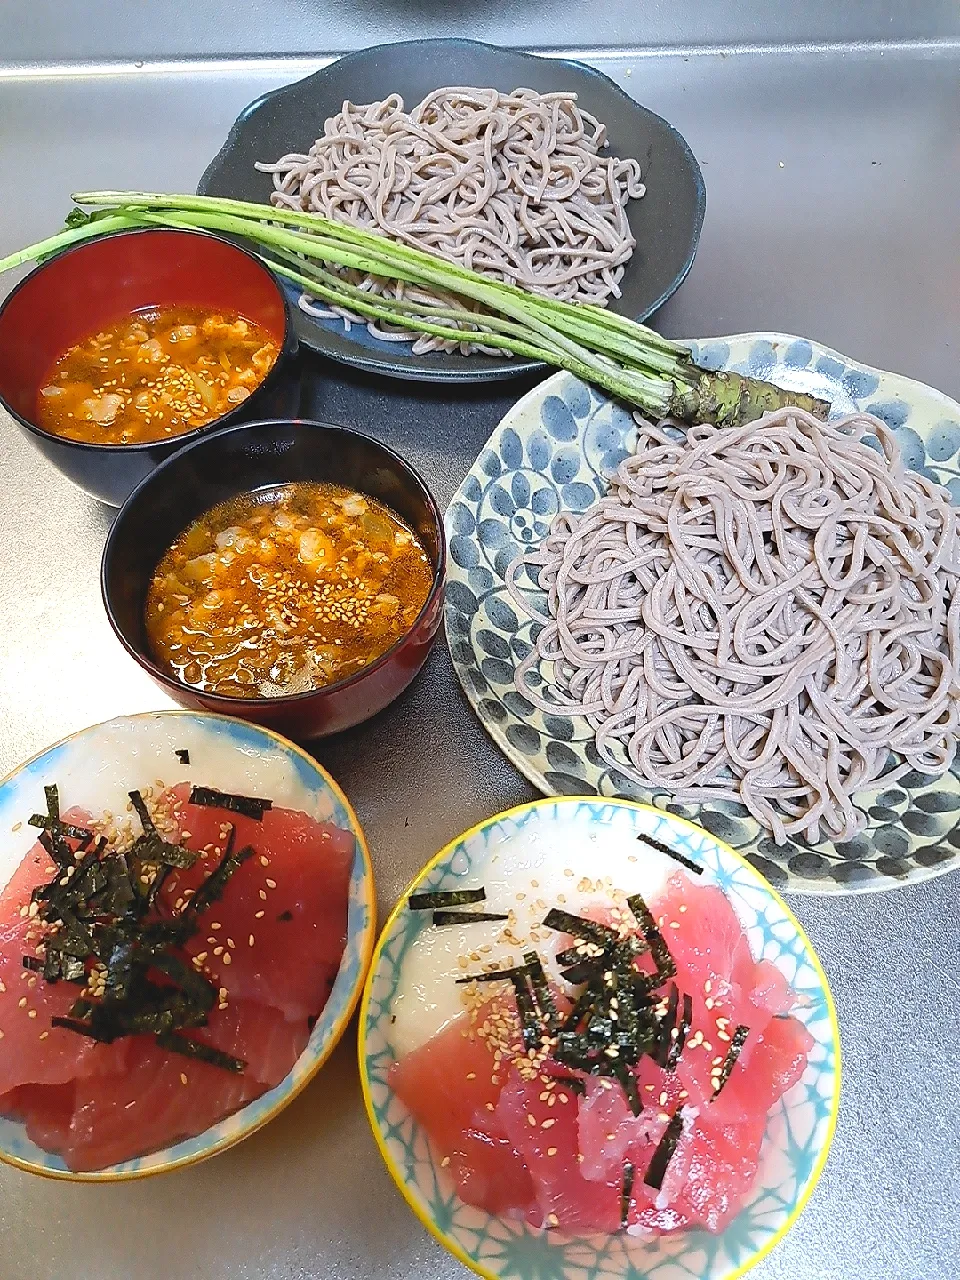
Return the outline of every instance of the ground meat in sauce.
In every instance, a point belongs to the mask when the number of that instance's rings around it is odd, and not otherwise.
[[[204,514],[179,537],[157,566],[148,594],[145,619],[150,647],[159,662],[183,681],[201,690],[239,698],[282,695],[320,688],[350,676],[380,657],[411,628],[429,595],[434,566],[412,531],[386,505],[357,492],[331,484],[300,482],[235,497]]]

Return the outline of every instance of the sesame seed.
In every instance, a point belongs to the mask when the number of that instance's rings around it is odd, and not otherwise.
[[[231,955],[229,951],[225,951],[223,955],[222,960],[223,964],[227,965],[231,963],[232,959]]]
[[[445,1156],[441,1161],[441,1167],[447,1167],[451,1162],[451,1156]]]
[[[27,997],[24,996],[19,1000],[18,1005],[19,1008],[25,1008],[27,1004]]]
[[[547,1150],[547,1156],[552,1157],[556,1155],[558,1149],[555,1147],[548,1147]]]
[[[35,1019],[37,1016],[37,1009],[30,1009],[27,1014],[28,1018]]]
[[[543,1129],[547,1129],[553,1126],[556,1122],[556,1118],[548,1118],[543,1120],[540,1127]]]
[[[268,888],[272,890],[276,889],[277,885],[276,881],[272,879],[266,877],[265,882]]]
[[[180,1080],[182,1085],[186,1086],[188,1083],[188,1076],[184,1073],[180,1073]]]

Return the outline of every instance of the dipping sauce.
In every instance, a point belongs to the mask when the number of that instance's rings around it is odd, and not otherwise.
[[[56,435],[81,442],[108,444],[148,443],[185,433],[233,410],[266,376],[278,358],[279,346],[265,328],[235,313],[211,311],[205,308],[177,306],[135,312],[67,350],[55,363],[38,395],[37,425]]]
[[[217,505],[190,525],[163,556],[150,582],[145,615],[147,636],[154,658],[182,681],[201,690],[238,698],[274,697],[318,689],[351,676],[381,656],[412,627],[429,594],[435,570],[414,533],[384,504],[350,489],[328,483],[300,482],[239,496]]]

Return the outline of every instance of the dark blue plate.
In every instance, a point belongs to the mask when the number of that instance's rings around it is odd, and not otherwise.
[[[643,321],[679,288],[693,261],[705,212],[705,190],[701,171],[687,143],[669,123],[634,101],[607,77],[581,63],[537,56],[466,40],[437,38],[379,46],[346,55],[310,77],[261,97],[241,112],[224,145],[202,177],[198,190],[204,194],[267,202],[273,189],[272,176],[255,170],[255,161],[272,161],[289,152],[306,152],[322,131],[325,120],[339,111],[345,100],[365,104],[399,92],[408,108],[442,85],[490,86],[506,93],[522,86],[540,91],[573,90],[580,105],[607,125],[610,154],[639,159],[647,189],[643,198],[628,205],[628,219],[638,244],[622,279],[622,297],[611,304],[614,311]],[[443,382],[477,382],[511,377],[540,368],[536,361],[439,353],[413,355],[411,343],[381,343],[356,324],[348,334],[339,320],[311,318],[296,308],[300,341],[320,353],[359,368],[403,378]]]

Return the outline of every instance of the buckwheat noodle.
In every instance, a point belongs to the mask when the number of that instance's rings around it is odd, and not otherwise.
[[[638,162],[605,155],[606,126],[578,107],[576,93],[539,93],[522,87],[508,94],[485,88],[446,87],[431,93],[407,113],[399,94],[364,106],[344,102],[341,112],[325,121],[323,134],[305,154],[292,154],[255,167],[274,176],[273,204],[381,231],[394,239],[435,252],[453,262],[559,299],[603,303],[620,293],[619,283],[636,243],[626,219],[625,204],[645,194]],[[343,277],[372,293],[387,289],[396,297],[430,302],[454,300],[400,283],[394,285],[346,270]],[[372,323],[367,326],[380,339],[416,340],[415,351],[476,349],[427,335],[413,335]],[[306,294],[300,303],[309,313],[367,323],[352,313],[313,304]]]
[[[947,770],[955,754],[960,694],[960,550],[957,511],[942,488],[905,467],[894,437],[883,423],[862,412],[828,424],[792,407],[736,429],[698,426],[686,431],[641,423],[636,451],[619,466],[607,494],[581,515],[559,514],[542,546],[516,560],[507,575],[512,598],[531,612],[531,580],[546,592],[549,616],[515,678],[518,691],[543,711],[584,715],[594,730],[599,755],[639,785],[667,790],[680,801],[737,800],[782,844],[790,835],[847,840],[865,825],[852,799],[883,774],[885,786],[911,767],[931,776]]]

